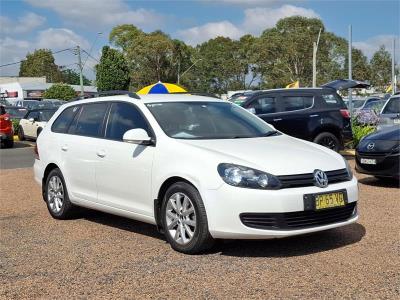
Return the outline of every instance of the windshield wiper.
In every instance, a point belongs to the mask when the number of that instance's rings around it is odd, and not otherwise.
[[[273,131],[270,131],[260,136],[262,137],[266,137],[275,135],[279,134],[279,132],[275,130],[271,130]]]

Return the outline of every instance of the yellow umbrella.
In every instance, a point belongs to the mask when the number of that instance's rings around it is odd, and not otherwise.
[[[159,82],[156,83],[145,87],[139,90],[137,93],[138,94],[144,95],[149,94],[161,94],[178,93],[182,93],[187,92],[186,90],[179,86],[175,84],[167,83],[163,83],[159,81]]]

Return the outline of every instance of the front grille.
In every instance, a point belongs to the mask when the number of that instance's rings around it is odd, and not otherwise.
[[[240,214],[240,219],[243,224],[248,227],[260,229],[279,230],[286,230],[301,229],[331,224],[348,220],[355,214],[356,202],[352,202],[343,207],[329,209],[318,211],[303,211],[284,213],[244,213]]]
[[[281,188],[290,188],[310,186],[314,185],[314,173],[309,173],[307,174],[290,175],[278,176],[278,178],[282,184]],[[338,169],[340,170],[327,171],[325,172],[328,178],[328,184],[342,182],[350,180],[349,174],[346,169]]]
[[[391,152],[365,152],[359,151],[356,153],[360,156],[366,157],[381,156],[379,157],[383,156],[386,156],[391,154]]]

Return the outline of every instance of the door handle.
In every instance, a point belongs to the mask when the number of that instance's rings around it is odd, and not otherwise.
[[[314,115],[310,115],[310,118],[314,117],[318,117],[320,115],[316,114],[312,114]]]
[[[63,145],[61,148],[62,151],[67,151],[68,150],[68,146],[67,145]]]
[[[275,118],[277,119],[273,119],[273,121],[281,121],[283,119],[281,118]]]
[[[106,152],[104,150],[100,150],[97,152],[97,156],[101,157],[102,158],[106,156]]]

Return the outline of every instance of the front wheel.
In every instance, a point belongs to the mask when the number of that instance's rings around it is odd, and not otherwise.
[[[329,132],[324,132],[319,134],[318,134],[313,141],[313,142],[326,147],[337,152],[340,150],[340,142],[338,138],[333,134]]]
[[[206,212],[203,202],[199,193],[193,186],[185,182],[178,182],[169,187],[164,196],[161,212],[162,223],[167,241],[168,241],[173,249],[180,252],[188,254],[195,254],[206,250],[212,247],[214,241],[208,230],[208,224]]]
[[[18,139],[21,141],[25,140],[24,132],[22,126],[19,126],[18,129]]]

